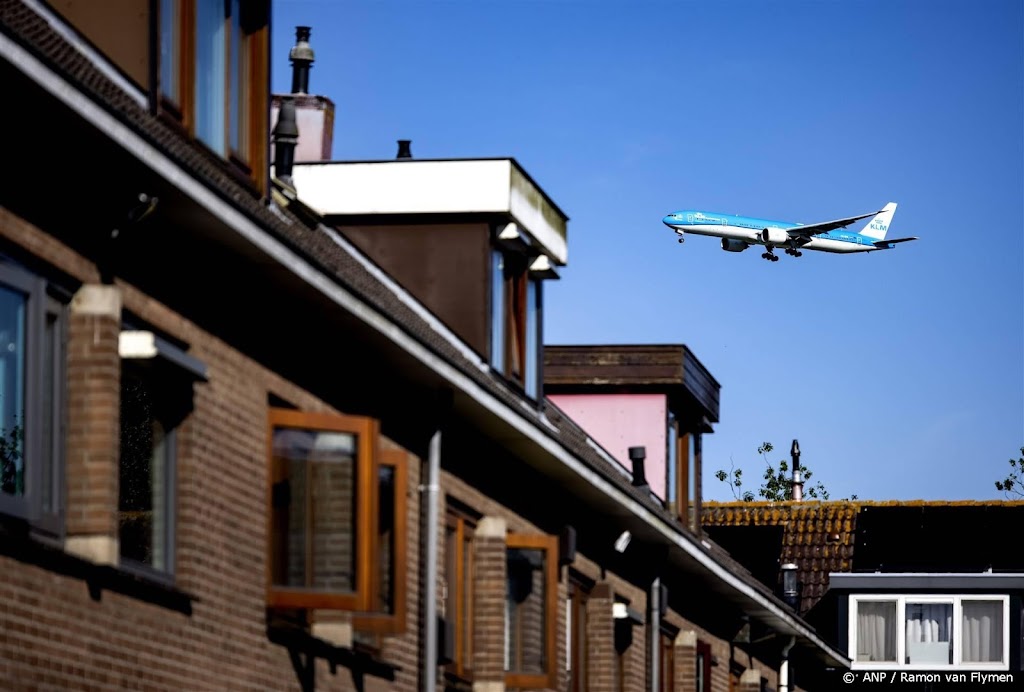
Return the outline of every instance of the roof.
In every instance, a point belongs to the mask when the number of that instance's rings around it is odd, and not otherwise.
[[[251,243],[253,249],[301,273],[301,279],[342,305],[351,307],[366,324],[376,328],[458,389],[479,418],[496,421],[508,445],[546,463],[561,462],[560,474],[572,474],[591,483],[590,502],[616,503],[616,511],[631,528],[643,529],[647,537],[677,547],[671,558],[704,577],[711,588],[784,633],[795,634],[818,659],[846,666],[846,658],[818,636],[737,563],[711,544],[699,542],[681,528],[648,492],[632,486],[620,467],[575,424],[546,401],[539,410],[521,396],[417,302],[356,249],[323,225],[312,225],[284,209],[267,206],[233,178],[226,163],[186,139],[149,112],[135,94],[127,93],[53,28],[52,23],[18,0],[0,0],[0,61],[25,74],[74,113],[158,173],[172,178],[179,190],[213,210],[220,221]],[[320,277],[329,277],[331,285],[324,284]]]
[[[1005,549],[1004,531],[1024,523],[1024,501],[973,500],[951,501],[842,501],[778,502],[708,502],[703,505],[702,520],[705,530],[762,579],[777,578],[779,564],[791,562],[798,566],[798,579],[803,583],[800,612],[807,613],[829,589],[831,573],[873,572],[968,573],[993,569],[997,571],[1024,571],[1024,555]],[[775,551],[765,550],[761,542],[766,535],[755,532],[758,527],[777,527]]]

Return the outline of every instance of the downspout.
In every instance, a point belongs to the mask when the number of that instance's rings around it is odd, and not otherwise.
[[[660,578],[655,578],[650,587],[650,615],[649,619],[650,627],[650,663],[649,688],[650,692],[660,692],[660,623],[661,605],[660,601],[661,589]]]
[[[426,473],[426,484],[421,486],[425,508],[424,516],[425,552],[423,581],[424,585],[424,653],[421,689],[425,692],[436,692],[438,648],[437,603],[438,539],[440,465],[441,443],[441,430],[437,430],[432,434],[429,444]]]
[[[779,675],[778,692],[789,692],[790,686],[789,677],[789,653],[794,646],[796,641],[795,637],[791,636],[782,648],[781,657],[782,658],[779,670]]]

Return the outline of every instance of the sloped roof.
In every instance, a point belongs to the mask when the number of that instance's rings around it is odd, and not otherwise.
[[[754,565],[744,556],[744,544],[754,552],[753,536],[736,535],[728,529],[759,527],[780,527],[782,531],[774,565],[775,574],[781,564],[794,563],[798,568],[798,579],[803,583],[800,612],[805,613],[819,601],[829,588],[829,572],[853,572],[858,569],[906,569],[907,555],[914,552],[913,544],[926,540],[929,544],[952,541],[945,524],[936,523],[931,517],[941,515],[977,522],[975,515],[986,510],[1000,521],[1007,521],[1006,517],[1024,517],[1024,501],[975,500],[941,501],[914,500],[765,502],[708,502],[703,505],[702,522],[710,535],[725,543],[735,557],[756,573],[769,573],[765,565]],[[989,564],[1010,552],[988,545],[998,528],[987,525],[962,526],[965,535],[983,553],[989,553]],[[943,560],[932,568],[936,571],[980,570],[985,568],[981,557],[972,557],[964,568],[963,559],[944,551],[928,550]],[[868,537],[867,527],[879,526]],[[878,533],[888,533],[888,540]]]

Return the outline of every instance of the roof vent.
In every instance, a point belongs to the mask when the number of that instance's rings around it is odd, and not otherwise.
[[[645,475],[645,464],[646,450],[644,446],[636,446],[628,448],[628,455],[632,464],[633,470],[633,474],[632,486],[643,487],[648,486]]]
[[[309,43],[311,28],[307,26],[297,26],[296,31],[296,45],[290,50],[289,57],[292,63],[293,70],[292,93],[299,94],[307,94],[309,90],[309,77],[311,65],[315,60],[315,55]]]
[[[397,140],[398,146],[397,159],[412,159],[411,148],[411,140]]]

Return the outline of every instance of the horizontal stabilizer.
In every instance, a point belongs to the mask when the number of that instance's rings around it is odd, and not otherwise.
[[[894,244],[899,243],[917,240],[917,237],[907,237],[905,238],[889,239],[876,241],[872,244],[880,248],[885,248],[890,245]]]

